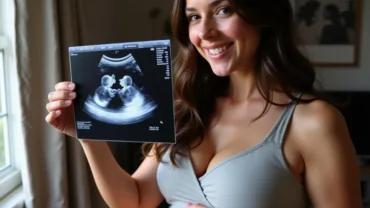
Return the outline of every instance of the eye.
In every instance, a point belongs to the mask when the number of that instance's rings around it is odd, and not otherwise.
[[[193,15],[188,15],[188,20],[190,21],[194,21],[198,19],[199,19],[199,15],[197,15],[191,14]]]
[[[217,11],[217,14],[226,15],[231,13],[232,12],[230,7],[223,7]]]

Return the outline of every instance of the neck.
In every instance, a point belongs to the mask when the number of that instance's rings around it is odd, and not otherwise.
[[[256,85],[255,78],[252,72],[252,70],[248,70],[248,72],[236,71],[229,76],[230,80],[229,93],[230,98],[237,101],[244,101],[257,96],[259,95]]]

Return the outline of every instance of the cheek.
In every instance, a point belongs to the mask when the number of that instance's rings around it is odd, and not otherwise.
[[[194,46],[198,47],[200,44],[200,40],[198,35],[195,29],[193,28],[189,28],[189,37],[190,41]]]
[[[239,19],[235,19],[231,24],[228,24],[228,27],[223,30],[226,31],[228,35],[229,36],[234,38],[235,39],[240,40],[245,38],[251,35],[249,32],[250,32],[250,26],[248,25],[243,21],[238,18]]]
[[[245,23],[240,23],[239,27],[230,28],[230,33],[234,36],[236,40],[240,40],[238,45],[239,49],[240,52],[245,53],[247,53],[244,55],[253,55],[257,49],[257,48],[259,44],[259,33],[257,29],[256,28]]]

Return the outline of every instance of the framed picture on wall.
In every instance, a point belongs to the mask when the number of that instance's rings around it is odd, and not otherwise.
[[[357,66],[359,61],[359,56],[360,38],[361,28],[360,30],[362,12],[361,11],[361,0],[291,0],[294,12],[296,25],[301,45],[301,50],[305,53],[315,66]]]

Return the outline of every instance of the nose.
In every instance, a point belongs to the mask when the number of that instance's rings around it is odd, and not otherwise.
[[[217,35],[217,30],[214,24],[216,24],[211,20],[207,19],[203,19],[200,26],[199,35],[200,38],[206,40],[211,38]]]

